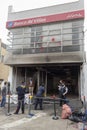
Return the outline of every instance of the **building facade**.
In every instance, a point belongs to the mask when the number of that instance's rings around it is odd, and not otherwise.
[[[10,68],[10,67],[6,65],[5,66],[3,62],[4,56],[5,56],[7,52],[6,51],[6,45],[3,43],[2,42],[0,38],[0,82],[4,81],[2,80],[8,81],[9,74]]]
[[[13,68],[12,71],[12,77],[13,91],[15,91],[15,87],[22,81],[25,81],[26,85],[27,86],[28,86],[29,80],[32,76],[33,81],[34,93],[35,93],[38,87],[41,82],[44,82],[45,86],[45,91],[46,95],[49,94],[55,94],[58,92],[58,88],[57,88],[59,80],[62,79],[64,80],[69,89],[69,93],[72,95],[81,95],[82,91],[83,84],[82,75],[82,69],[86,59],[85,57],[84,40],[84,4],[83,0],[81,0],[74,2],[65,4],[57,5],[47,7],[28,10],[17,12],[13,12],[13,10],[12,6],[9,6],[8,11],[8,17],[6,25],[6,27],[9,31],[8,36],[9,34],[9,43],[10,43],[7,49],[9,53],[9,54],[5,56],[4,61],[5,64],[10,66]]]

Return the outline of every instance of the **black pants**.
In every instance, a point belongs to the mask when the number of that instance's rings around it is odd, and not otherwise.
[[[36,97],[35,102],[35,111],[37,108],[39,104],[40,110],[42,110],[43,99],[40,97]]]
[[[18,100],[18,105],[16,111],[16,113],[18,113],[20,109],[20,107],[23,114],[24,112],[24,99],[20,99],[22,100]]]
[[[66,97],[63,95],[61,95],[59,96],[60,100],[60,106],[61,106],[66,103]]]

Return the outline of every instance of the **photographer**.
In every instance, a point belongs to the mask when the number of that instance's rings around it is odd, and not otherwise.
[[[64,81],[62,80],[60,80],[58,87],[59,94],[60,102],[60,106],[61,106],[66,103],[66,94],[68,93],[68,89],[65,85]]]

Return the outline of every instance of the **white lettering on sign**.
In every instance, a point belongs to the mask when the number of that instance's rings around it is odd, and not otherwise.
[[[36,18],[38,19],[34,19],[33,22],[35,23],[39,23],[46,22],[46,18]]]
[[[22,21],[18,21],[14,22],[14,26],[21,26],[30,24],[34,24],[46,22],[46,18],[37,18],[35,19],[26,20]]]
[[[74,13],[70,14],[66,17],[69,18],[77,18],[82,17],[82,14],[78,13],[79,14],[72,14]]]
[[[32,24],[33,22],[33,20],[29,20],[28,19],[27,24]]]
[[[81,10],[77,11],[69,12],[61,14],[56,14],[47,16],[37,17],[26,19],[19,20],[15,21],[9,21],[6,23],[6,27],[9,28],[19,27],[23,26],[27,26],[35,24],[48,23],[48,22],[51,23],[49,22],[60,21],[67,20],[80,18],[84,18],[84,10]]]

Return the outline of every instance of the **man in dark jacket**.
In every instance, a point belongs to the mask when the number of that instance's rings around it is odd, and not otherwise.
[[[23,81],[22,84],[16,88],[16,89],[18,96],[18,105],[15,113],[13,114],[18,114],[18,113],[21,107],[22,114],[24,114],[24,106],[25,92],[25,86]]]
[[[42,86],[41,84],[36,94],[35,105],[35,109],[36,111],[37,107],[39,103],[40,109],[41,111],[42,109],[43,95],[45,90],[44,88],[44,84],[42,82]]]

